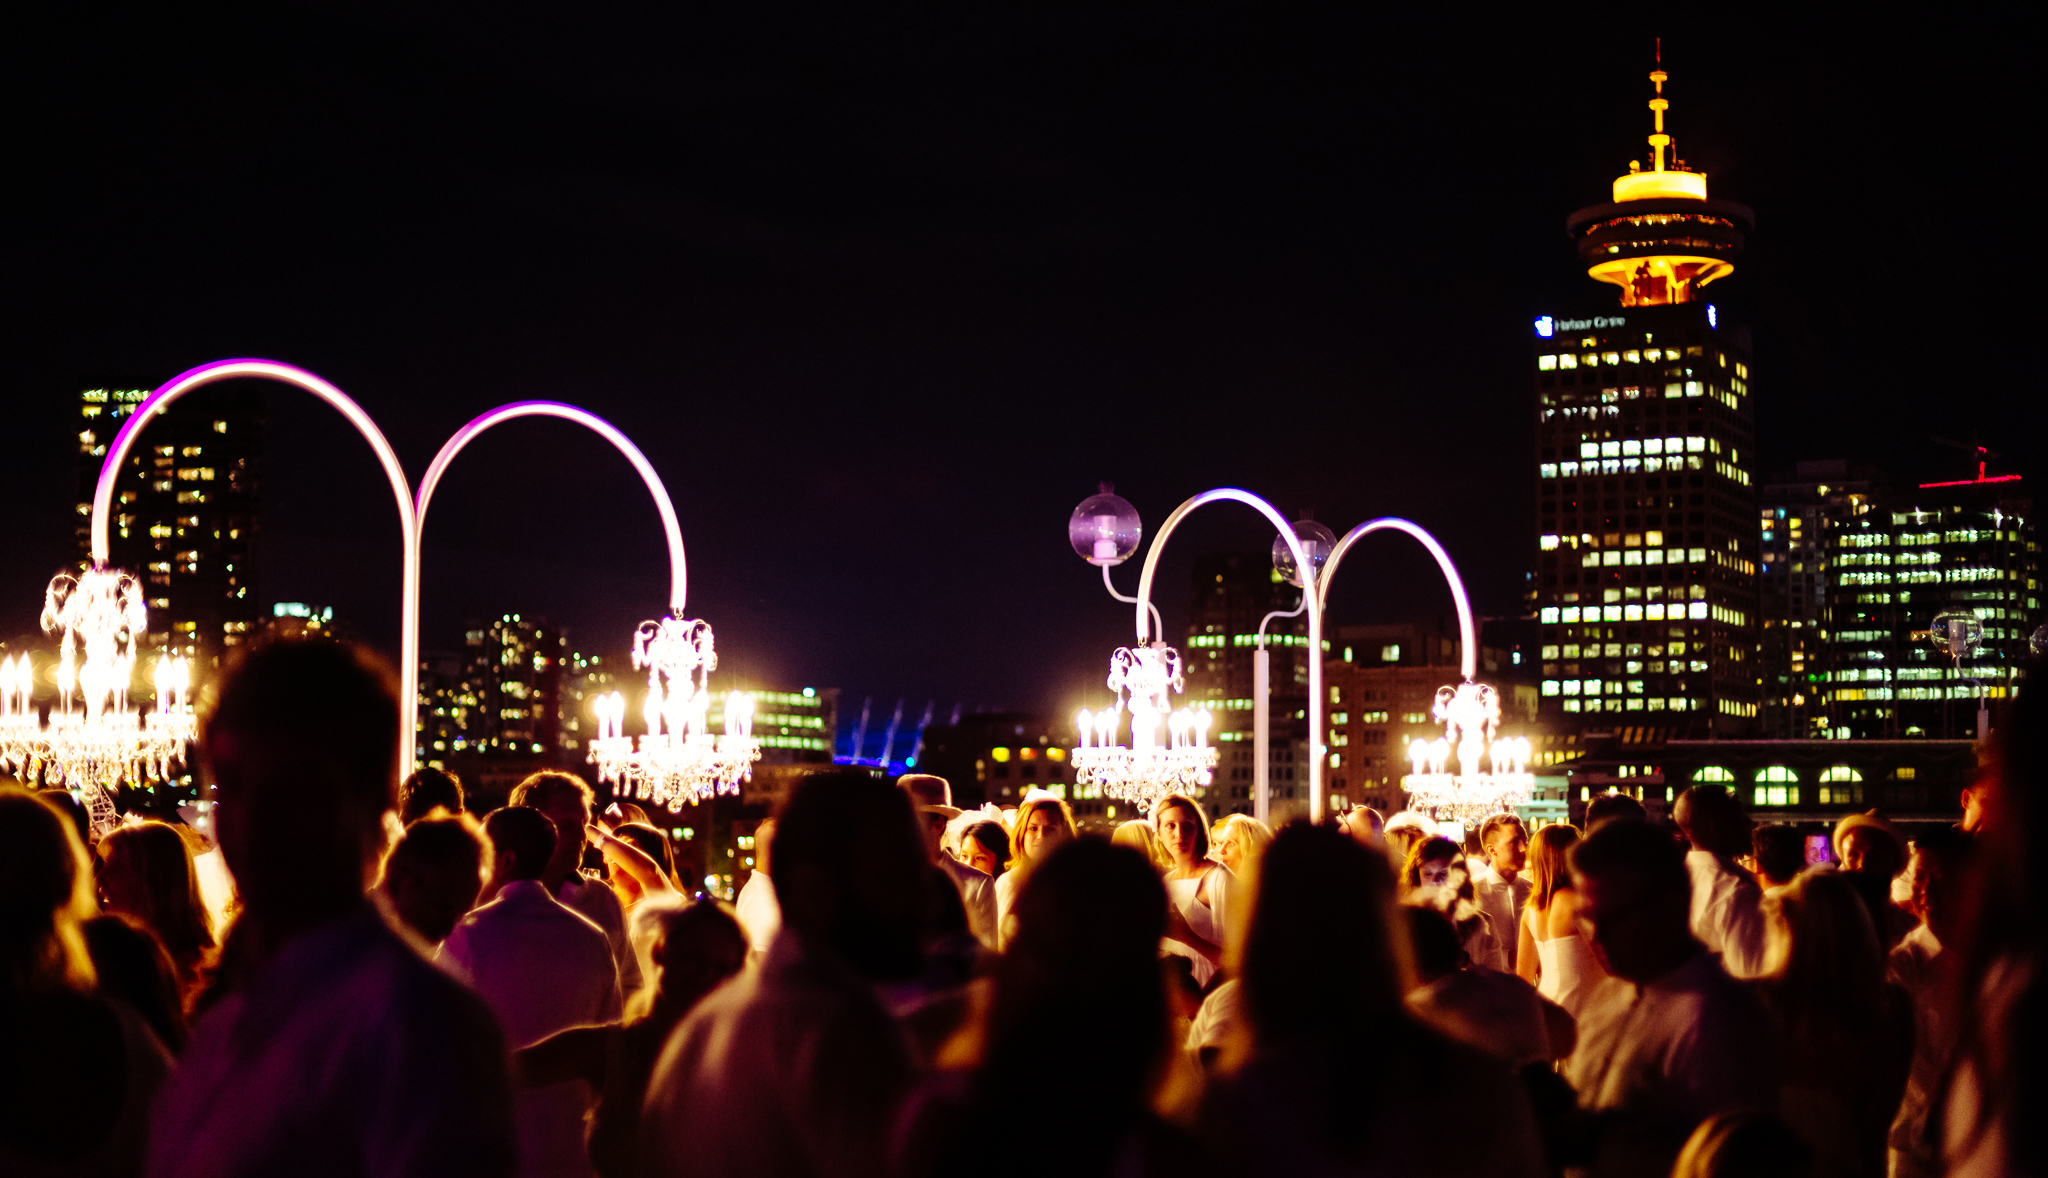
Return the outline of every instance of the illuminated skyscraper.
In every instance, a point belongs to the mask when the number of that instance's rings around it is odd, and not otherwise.
[[[261,452],[261,400],[252,390],[212,386],[190,394],[148,425],[118,478],[110,534],[110,563],[143,578],[149,614],[149,646],[192,658],[203,676],[218,666],[227,650],[251,638],[260,619],[256,537],[259,529],[258,469]],[[79,390],[80,429],[77,474],[77,559],[89,561],[92,499],[111,440],[152,388],[137,382],[90,382]]]
[[[1664,71],[1653,72],[1651,159],[1613,181],[1613,202],[1579,209],[1566,222],[1590,277],[1620,287],[1620,309],[1537,317],[1533,332],[1538,445],[1535,607],[1540,625],[1541,718],[1569,729],[1653,728],[1669,736],[1744,736],[1754,729],[1759,708],[1752,380],[1749,335],[1704,298],[1706,286],[1730,274],[1754,218],[1746,206],[1708,198],[1706,177],[1678,159],[1665,124]]]
[[[1792,479],[1764,486],[1759,514],[1762,711],[1762,736],[1773,739],[1810,739],[1832,735],[1830,684],[1839,645],[1826,619],[1855,609],[1857,590],[1838,596],[1833,566],[1839,531],[1860,526],[1864,517],[1879,509],[1880,488],[1873,472],[1854,470],[1843,460],[1799,461]]]
[[[1925,483],[1893,493],[1869,510],[1836,521],[1827,539],[1829,568],[1827,734],[1836,738],[1931,737],[1966,739],[1978,736],[1977,699],[2005,700],[2020,686],[2032,631],[2041,614],[2039,543],[2030,501],[2021,494],[2019,475],[1987,475],[1981,458],[1974,479]],[[1941,614],[1974,615],[1981,641],[1959,662],[1928,641],[1931,623]]]

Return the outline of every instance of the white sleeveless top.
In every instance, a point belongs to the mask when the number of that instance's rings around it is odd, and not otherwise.
[[[1577,1018],[1593,986],[1600,976],[1583,936],[1573,935],[1535,941],[1540,963],[1539,993]]]
[[[1219,866],[1197,878],[1164,880],[1170,902],[1178,909],[1196,934],[1219,946],[1223,944],[1224,915],[1222,911],[1227,885],[1222,879],[1210,893],[1210,904],[1204,904],[1200,896],[1202,886],[1209,877],[1227,873],[1227,868]],[[1166,951],[1189,957],[1193,965],[1194,979],[1198,986],[1205,986],[1217,968],[1205,957],[1177,941],[1165,940],[1161,945]]]

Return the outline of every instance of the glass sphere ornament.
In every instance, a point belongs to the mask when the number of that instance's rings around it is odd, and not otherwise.
[[[1312,576],[1321,572],[1337,542],[1333,532],[1315,520],[1301,520],[1292,525],[1296,537],[1312,564]],[[1293,553],[1284,536],[1276,536],[1272,548],[1273,567],[1283,580],[1298,587],[1306,588],[1307,581],[1299,575]]]
[[[1142,524],[1137,511],[1128,501],[1115,494],[1111,483],[1101,483],[1099,494],[1089,497],[1076,507],[1070,519],[1069,529],[1070,541],[1077,554],[1090,563],[1101,566],[1113,566],[1121,563],[1135,553],[1142,536]]]

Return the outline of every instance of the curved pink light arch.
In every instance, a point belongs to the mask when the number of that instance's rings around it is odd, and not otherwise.
[[[552,417],[584,426],[610,442],[627,459],[645,483],[660,516],[668,550],[671,576],[670,609],[674,617],[683,618],[687,589],[687,572],[683,542],[673,504],[661,479],[639,448],[622,432],[606,420],[576,406],[551,401],[527,401],[503,404],[471,420],[447,440],[430,464],[409,511],[416,538],[423,535],[428,506],[442,476],[460,452],[479,435],[500,423],[523,417]],[[407,621],[404,657],[416,669],[419,657],[420,561],[413,559],[403,594]]]
[[[333,384],[309,372],[287,364],[259,359],[229,359],[202,365],[172,378],[139,404],[111,442],[96,485],[91,520],[91,555],[96,565],[108,562],[111,517],[116,480],[126,457],[145,426],[188,391],[222,380],[245,378],[272,380],[307,391],[341,412],[371,446],[383,468],[399,508],[403,550],[402,599],[417,577],[418,541],[409,482],[395,452],[369,415]],[[406,609],[401,619],[401,644],[409,656],[400,668],[402,699],[417,700],[417,613]],[[408,768],[414,763],[416,717],[407,714],[401,720],[399,764]]]
[[[1429,532],[1413,522],[1395,517],[1380,517],[1360,524],[1349,531],[1332,550],[1318,578],[1316,595],[1320,604],[1326,602],[1328,589],[1343,556],[1363,537],[1375,531],[1392,530],[1407,534],[1422,544],[1435,559],[1449,586],[1459,619],[1461,639],[1461,671],[1465,681],[1470,682],[1476,679],[1478,651],[1476,628],[1467,593],[1454,563],[1447,552]]]
[[[1288,545],[1298,569],[1309,570],[1315,568],[1290,523],[1271,503],[1252,493],[1238,488],[1216,488],[1192,497],[1174,510],[1162,525],[1148,549],[1137,595],[1136,628],[1139,643],[1147,641],[1149,626],[1149,598],[1156,567],[1167,538],[1188,514],[1207,503],[1226,500],[1244,503],[1270,519]],[[1308,724],[1310,733],[1309,794],[1311,822],[1321,822],[1324,810],[1323,773],[1326,757],[1322,734],[1322,717],[1324,712],[1323,661],[1321,653],[1322,605],[1320,593],[1306,593],[1310,637]]]

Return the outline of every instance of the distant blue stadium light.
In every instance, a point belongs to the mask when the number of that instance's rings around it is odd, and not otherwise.
[[[1535,318],[1534,325],[1536,334],[1542,338],[1553,338],[1555,326],[1553,317],[1547,315]],[[1712,316],[1712,310],[1711,305],[1709,309],[1710,323]]]
[[[1710,329],[1718,329],[1718,319],[1717,310],[1714,304],[1708,304],[1706,308],[1706,314]]]

